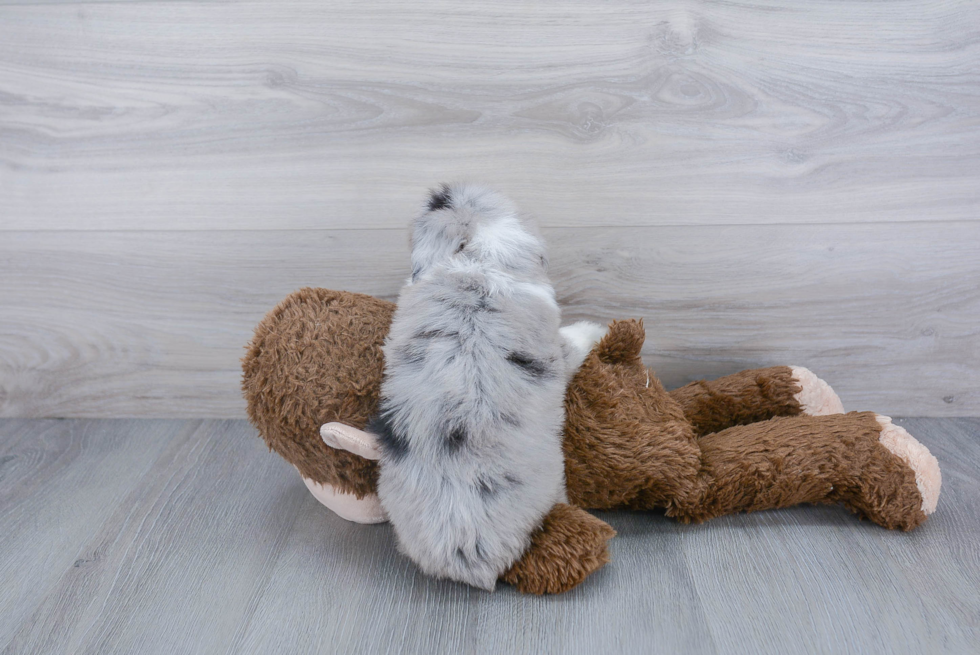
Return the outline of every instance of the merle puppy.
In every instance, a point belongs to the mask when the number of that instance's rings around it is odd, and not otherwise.
[[[382,453],[378,489],[380,500],[395,529],[400,549],[427,573],[492,590],[498,577],[518,559],[529,544],[530,536],[554,504],[565,500],[562,436],[565,386],[603,329],[591,324],[578,324],[560,334],[560,313],[548,275],[543,241],[529,231],[507,199],[480,187],[446,185],[432,194],[427,209],[412,223],[412,277],[402,289],[384,351],[386,366],[380,414],[369,429],[378,435]]]

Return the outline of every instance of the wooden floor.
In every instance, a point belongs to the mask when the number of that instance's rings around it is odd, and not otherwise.
[[[807,507],[724,518],[699,526],[681,526],[658,514],[602,513],[619,533],[611,545],[613,562],[575,591],[559,597],[528,597],[502,585],[494,594],[426,578],[396,552],[390,527],[347,524],[318,505],[285,462],[268,452],[245,421],[159,420],[0,420],[0,647],[7,653],[188,653],[423,652],[576,653],[650,652],[741,653],[976,652],[980,632],[980,418],[900,420],[934,452],[943,466],[944,486],[937,514],[913,533],[888,532],[833,507]]]

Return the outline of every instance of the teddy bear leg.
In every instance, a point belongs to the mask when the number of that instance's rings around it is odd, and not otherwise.
[[[927,516],[935,512],[941,488],[941,472],[937,460],[924,445],[919,442],[902,427],[892,423],[890,417],[874,415],[881,428],[878,441],[887,449],[906,463],[914,472],[916,485],[923,499],[922,510]]]
[[[707,481],[702,498],[684,499],[668,509],[668,513],[684,521],[700,521],[729,513],[791,506],[801,503],[842,503],[851,510],[886,528],[910,530],[920,524],[935,508],[938,497],[940,476],[938,464],[925,448],[904,431],[871,412],[855,412],[841,415],[780,417],[707,435],[699,439],[703,460],[702,473]]]
[[[773,418],[777,416],[820,415],[844,412],[839,399],[828,384],[803,367],[776,366],[767,368],[747,370],[711,381],[697,381],[674,390],[669,393],[682,407],[685,415],[699,436],[723,430],[736,425],[744,425]]]
[[[565,504],[557,504],[546,517],[541,527],[532,537],[531,545],[519,561],[501,576],[501,580],[516,587],[519,592],[537,594],[552,594],[567,591],[575,587],[591,574],[609,562],[608,542],[616,532],[606,523],[579,508]]]

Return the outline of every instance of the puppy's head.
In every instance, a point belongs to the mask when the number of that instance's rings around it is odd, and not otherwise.
[[[411,233],[412,266],[412,282],[419,280],[432,266],[449,262],[455,258],[461,261],[475,261],[521,278],[538,278],[546,275],[547,259],[543,242],[536,234],[518,215],[515,207],[504,197],[490,190],[468,185],[444,185],[432,191],[425,210],[413,223]]]

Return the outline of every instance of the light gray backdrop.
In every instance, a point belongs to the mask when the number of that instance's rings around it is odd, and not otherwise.
[[[980,402],[980,2],[867,2],[557,2],[210,2],[22,3],[0,1],[0,416],[242,417],[238,360],[254,324],[286,293],[308,284],[394,297],[408,268],[405,226],[429,186],[449,178],[485,182],[510,195],[546,228],[557,291],[570,319],[644,317],[649,332],[645,356],[668,386],[775,362],[807,365],[834,385],[848,407],[901,415],[977,415]]]

